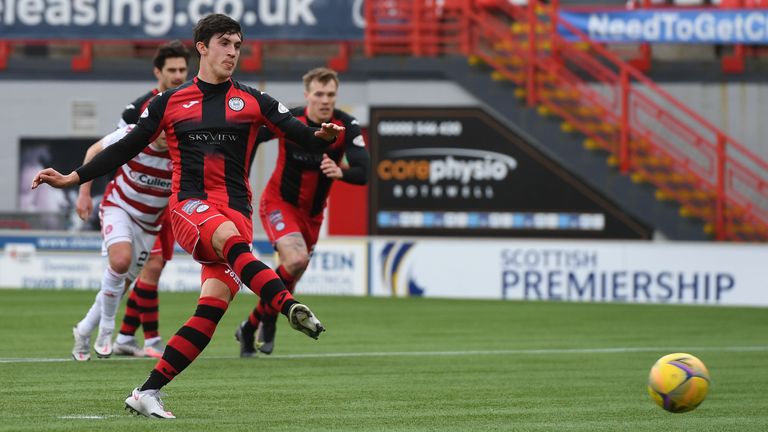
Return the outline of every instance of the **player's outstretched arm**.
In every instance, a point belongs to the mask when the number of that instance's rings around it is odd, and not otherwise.
[[[344,129],[344,127],[329,123],[322,124],[320,129],[310,127],[305,124],[294,117],[289,110],[275,99],[265,93],[256,91],[251,89],[252,94],[257,98],[264,117],[268,122],[267,126],[274,130],[275,128],[287,138],[297,144],[310,150],[321,150],[328,147],[329,144],[335,141],[337,137]]]
[[[288,114],[277,122],[272,123],[291,141],[310,150],[320,150],[328,147],[329,144],[334,142],[339,134],[344,130],[344,127],[330,123],[323,123],[320,129],[309,127],[288,113]]]
[[[129,161],[145,148],[153,139],[152,133],[146,129],[141,127],[135,127],[124,137],[115,143],[99,152],[93,159],[76,170],[80,183],[85,183],[110,172]],[[162,131],[156,131],[154,135],[158,135]]]
[[[32,181],[31,189],[35,189],[42,184],[48,184],[53,187],[59,189],[77,185],[80,179],[78,173],[73,172],[65,176],[61,174],[53,168],[45,168],[36,174]]]
[[[340,133],[346,129],[342,126],[331,123],[323,123],[320,129],[314,132],[315,136],[329,142],[333,142]]]

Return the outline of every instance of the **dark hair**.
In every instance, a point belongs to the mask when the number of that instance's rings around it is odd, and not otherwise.
[[[305,90],[309,91],[310,84],[314,81],[318,81],[324,85],[331,81],[334,81],[338,88],[339,82],[338,74],[334,70],[324,67],[319,67],[311,70],[306,73],[303,77],[303,81],[305,88]]]
[[[194,29],[194,45],[202,41],[207,48],[212,37],[217,34],[237,34],[242,40],[243,36],[240,24],[235,20],[223,14],[212,14],[200,19]],[[199,55],[199,51],[195,50]]]
[[[153,62],[154,67],[161,70],[165,64],[167,58],[184,58],[186,64],[189,62],[190,52],[182,42],[178,40],[174,40],[160,46],[159,46],[154,57]]]

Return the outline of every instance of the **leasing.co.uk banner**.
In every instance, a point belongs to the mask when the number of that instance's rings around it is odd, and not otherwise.
[[[710,44],[714,43],[731,44],[737,43],[754,44],[768,43],[768,11],[759,9],[723,11],[697,10],[676,10],[603,11],[561,11],[560,18],[576,27],[595,41],[624,43],[632,42],[667,43],[695,43]],[[566,29],[561,26],[561,33],[572,37]]]
[[[192,29],[199,19],[211,13],[223,13],[239,21],[246,40],[360,40],[363,36],[363,0],[0,0],[0,38],[9,39],[192,39]]]

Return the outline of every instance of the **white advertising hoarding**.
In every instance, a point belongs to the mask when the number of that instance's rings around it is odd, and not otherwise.
[[[363,296],[367,294],[368,276],[368,242],[364,240],[347,240],[321,239],[317,245],[310,261],[309,266],[296,287],[296,293],[301,294],[346,295]]]
[[[461,239],[331,238],[321,240],[297,289],[298,294],[396,296],[559,301],[690,304],[768,306],[768,244],[746,244],[613,241],[581,241]],[[0,288],[98,289],[105,264],[97,247],[101,239],[79,236],[29,236],[0,237]],[[185,253],[177,252],[164,271],[160,282],[162,291],[198,291],[200,286],[200,266]],[[255,250],[263,261],[274,268],[276,263],[268,242],[254,242]]]
[[[687,243],[657,243],[622,241],[435,240],[420,239],[405,240],[380,240],[371,242],[371,294],[379,296],[417,296],[490,299],[654,303],[705,304],[768,306],[768,246],[753,244]]]
[[[25,255],[8,252],[12,248],[6,247],[6,251],[0,255],[0,288],[36,288],[59,289],[99,289],[107,258],[101,256],[99,252],[38,252]],[[189,255],[176,253],[173,260],[169,262],[163,271],[159,288],[163,291],[195,291],[200,289],[200,266]]]
[[[82,246],[78,248],[71,247],[76,237],[72,236],[57,243],[58,250],[48,250],[52,239],[40,237],[26,237],[14,238],[5,243],[0,258],[0,288],[99,289],[107,259],[94,247],[100,243],[89,237],[87,242],[79,242]],[[368,276],[368,243],[364,240],[344,240],[324,239],[317,246],[307,270],[297,286],[297,292],[301,294],[344,295],[366,295]],[[164,269],[160,281],[160,291],[196,291],[200,289],[200,266],[188,254],[177,250]],[[276,267],[275,256],[266,242],[258,242],[255,251],[261,260],[272,268]],[[36,247],[42,244],[43,249]]]

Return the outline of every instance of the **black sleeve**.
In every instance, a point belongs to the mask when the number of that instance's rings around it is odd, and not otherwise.
[[[259,102],[262,114],[268,122],[282,132],[286,138],[309,150],[322,150],[328,147],[334,141],[327,141],[321,138],[314,136],[314,132],[318,130],[317,128],[309,127],[294,117],[284,105],[265,93],[256,93],[254,94]]]
[[[145,148],[151,140],[151,135],[144,129],[136,127],[119,141],[100,152],[87,163],[76,170],[79,176],[79,183],[82,184],[114,170],[129,161]]]
[[[334,110],[334,117],[339,118],[343,123],[345,127],[345,154],[349,167],[342,170],[343,174],[342,181],[352,184],[361,185],[367,184],[370,170],[370,156],[365,146],[365,142],[358,121],[353,117],[339,110]]]
[[[122,113],[122,121],[126,124],[135,124],[138,120],[141,113],[137,111],[141,108],[137,107],[132,103],[127,106]]]
[[[263,126],[258,129],[257,136],[255,141],[257,145],[264,142],[268,141],[276,137],[276,134],[267,127]]]
[[[162,132],[160,127],[164,112],[167,105],[169,94],[167,93],[154,99],[147,108],[147,115],[140,118],[136,126],[123,138],[99,153],[86,164],[77,169],[80,184],[87,182],[112,171],[130,160],[140,152]]]
[[[142,108],[149,99],[154,96],[154,92],[149,92],[141,96],[134,101],[130,104],[126,106],[121,116],[122,120],[126,124],[136,124],[139,120],[139,118],[142,112]]]

